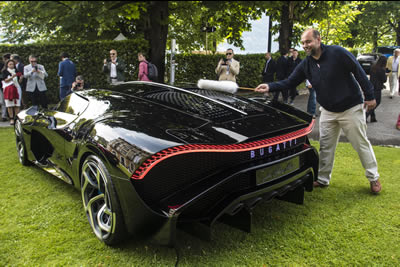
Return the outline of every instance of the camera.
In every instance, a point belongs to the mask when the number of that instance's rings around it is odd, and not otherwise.
[[[222,65],[226,65],[227,59],[223,58],[222,57],[223,63],[220,64]]]
[[[76,83],[76,87],[81,87],[82,85],[82,83]]]
[[[38,66],[34,66],[35,70],[37,71],[38,70]]]

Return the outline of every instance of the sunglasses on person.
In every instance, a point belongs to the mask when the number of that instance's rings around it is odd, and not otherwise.
[[[38,62],[36,60],[31,60],[30,62],[34,63]]]
[[[232,55],[232,53],[226,53],[227,57],[229,55]]]
[[[115,53],[110,53],[110,55],[115,55]]]

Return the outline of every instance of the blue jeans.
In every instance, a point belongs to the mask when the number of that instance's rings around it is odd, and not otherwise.
[[[60,100],[64,99],[65,97],[71,93],[71,89],[72,85],[69,85],[65,86],[60,86]]]
[[[307,107],[307,112],[313,115],[317,114],[316,113],[316,96],[315,89],[313,88],[308,88],[309,91],[309,95]]]

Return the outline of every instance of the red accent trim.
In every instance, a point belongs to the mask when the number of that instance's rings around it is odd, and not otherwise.
[[[162,161],[170,157],[182,154],[190,153],[209,152],[243,152],[252,150],[285,142],[304,136],[310,133],[314,126],[315,120],[313,119],[309,126],[306,128],[301,129],[294,132],[271,138],[263,140],[253,142],[249,143],[238,144],[224,145],[212,145],[194,144],[178,146],[169,148],[158,152],[149,158],[139,167],[136,170],[132,175],[131,178],[137,180],[143,179],[146,174],[156,165]]]

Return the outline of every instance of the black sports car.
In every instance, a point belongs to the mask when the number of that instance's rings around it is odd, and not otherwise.
[[[19,112],[15,125],[16,144],[20,162],[24,165],[35,164],[80,190],[84,209],[93,231],[100,240],[110,245],[115,244],[129,236],[136,238],[152,238],[162,244],[173,245],[177,227],[210,238],[210,228],[217,220],[246,231],[250,231],[252,210],[260,201],[278,198],[296,203],[303,203],[305,189],[310,192],[318,170],[318,154],[310,144],[307,135],[312,129],[314,122],[311,115],[279,102],[268,103],[263,99],[250,99],[215,91],[195,88],[186,89],[150,82],[128,82],[116,86],[110,90],[94,89],[72,93],[51,110],[43,110],[33,107]]]
[[[360,64],[366,73],[367,74],[369,75],[370,73],[371,66],[373,65],[382,54],[376,53],[365,53],[367,54],[362,54],[357,57],[357,59]]]

